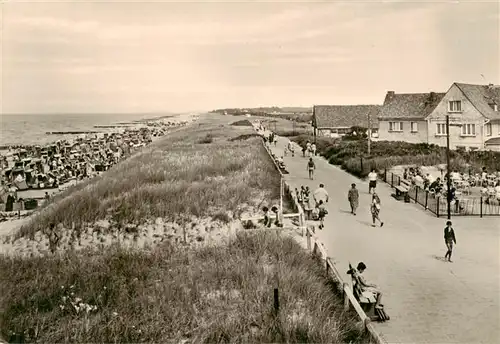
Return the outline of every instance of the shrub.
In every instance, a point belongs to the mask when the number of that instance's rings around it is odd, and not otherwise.
[[[239,135],[239,136],[228,139],[228,141],[232,142],[235,141],[240,141],[247,140],[251,138],[258,137],[260,137],[260,135],[255,133],[251,133],[253,134],[247,134]]]
[[[207,134],[203,139],[202,137],[199,141],[198,139],[198,143],[203,144],[209,144],[213,142],[213,136],[211,134]]]
[[[236,126],[253,126],[251,122],[250,121],[245,119],[246,120],[242,120],[231,123],[231,125]]]
[[[365,177],[372,167],[380,170],[398,165],[437,165],[446,162],[446,148],[432,144],[422,143],[415,144],[404,142],[382,141],[372,142],[370,156],[367,155],[367,144],[365,140],[345,140],[317,137],[317,144],[318,152],[332,164],[339,165],[347,171],[361,178]],[[450,151],[450,166],[453,170],[467,172],[468,167],[473,172],[479,172],[483,166],[494,171],[500,170],[500,153],[488,151],[469,152],[457,151]],[[314,142],[314,137],[306,134],[292,139],[303,146],[307,140]]]

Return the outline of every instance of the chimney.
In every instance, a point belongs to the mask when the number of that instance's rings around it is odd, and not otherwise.
[[[435,92],[430,92],[429,98],[431,103],[432,102],[436,99],[436,95]]]
[[[393,91],[388,91],[386,97],[385,101],[388,102],[390,102],[394,97],[395,96],[395,92]]]
[[[494,88],[494,84],[490,83],[488,86],[488,89],[491,90]]]

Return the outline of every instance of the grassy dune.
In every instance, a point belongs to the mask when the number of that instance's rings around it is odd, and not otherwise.
[[[263,202],[279,199],[279,176],[275,172],[273,164],[266,160],[265,152],[258,137],[246,137],[242,140],[236,139],[244,134],[249,135],[253,133],[250,128],[235,128],[226,125],[222,126],[212,123],[177,131],[118,165],[95,180],[55,200],[53,204],[42,211],[27,225],[22,228],[18,235],[33,237],[36,232],[47,228],[50,223],[62,224],[66,228],[71,228],[73,223],[77,229],[95,221],[106,219],[119,228],[129,224],[139,225],[147,219],[160,217],[167,221],[181,221],[192,216],[199,217],[211,216],[228,221],[238,217],[245,207],[256,208]]]
[[[76,240],[76,236],[69,234],[70,223],[86,227],[99,220],[110,223],[109,231],[122,232],[130,228],[131,223],[137,226],[137,236],[146,227],[138,224],[146,221],[162,228],[156,233],[163,238],[155,245],[132,249],[115,242],[98,250],[93,246],[78,250],[62,249],[53,254],[30,257],[0,255],[0,335],[9,341],[30,343],[91,342],[222,343],[245,342],[342,342],[365,343],[369,340],[357,331],[352,313],[345,313],[323,271],[293,238],[272,230],[239,230],[236,235],[206,245],[191,245],[172,240],[173,233],[163,233],[163,224],[176,220],[179,227],[191,225],[209,217],[213,219],[211,230],[224,230],[224,222],[239,223],[233,219],[242,211],[255,212],[262,203],[277,202],[279,194],[279,176],[261,144],[249,128],[230,126],[225,120],[213,120],[176,132],[115,167],[97,179],[69,193],[60,196],[20,231],[19,241],[39,238],[49,222],[62,223],[68,240]],[[273,315],[273,290],[279,286],[280,312],[278,316]]]
[[[12,336],[12,332],[24,334],[22,338],[28,342],[158,342],[189,340],[193,343],[274,342],[313,342],[318,343],[351,342],[368,342],[354,326],[352,315],[342,313],[342,304],[334,298],[322,270],[304,250],[291,238],[278,237],[273,230],[240,233],[224,247],[206,247],[191,251],[168,243],[148,253],[111,249],[102,253],[70,254],[60,257],[29,259],[12,258],[0,260],[1,271],[11,278],[2,284],[3,312],[1,325],[5,336]],[[273,290],[278,284],[280,295],[280,317],[273,317]],[[77,313],[72,303],[80,299],[84,304]]]

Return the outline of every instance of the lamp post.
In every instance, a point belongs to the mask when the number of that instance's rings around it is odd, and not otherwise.
[[[447,113],[446,118],[446,150],[447,172],[447,219],[450,220],[451,218],[451,182],[450,161],[450,136],[449,127],[450,129],[449,120],[449,116]]]

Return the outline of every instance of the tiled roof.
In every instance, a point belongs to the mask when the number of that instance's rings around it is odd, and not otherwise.
[[[489,119],[500,119],[500,112],[493,109],[489,104],[497,104],[498,108],[500,108],[500,86],[490,85],[473,85],[469,84],[455,83],[455,84],[464,94],[467,98],[476,108],[479,112]]]
[[[313,108],[313,121],[316,125],[317,128],[340,128],[344,127],[349,128],[355,126],[360,126],[368,129],[368,114],[370,114],[372,128],[378,128],[378,113],[380,110],[381,105],[315,105]]]
[[[396,94],[392,92],[388,92],[381,110],[379,114],[379,119],[423,119],[429,115],[433,111],[446,93],[423,93],[401,94]]]

